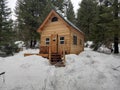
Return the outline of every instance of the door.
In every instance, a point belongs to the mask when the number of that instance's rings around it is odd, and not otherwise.
[[[52,34],[51,37],[51,53],[58,53],[58,34]]]

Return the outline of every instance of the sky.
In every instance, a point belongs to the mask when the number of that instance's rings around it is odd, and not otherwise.
[[[79,3],[82,1],[80,0],[70,0],[72,1],[75,13],[76,13],[78,8],[79,8]],[[16,3],[17,0],[8,0],[9,4],[8,2],[8,6],[12,9],[12,12],[14,12],[14,10]],[[14,13],[13,13],[12,17],[14,20],[15,16],[14,18]]]

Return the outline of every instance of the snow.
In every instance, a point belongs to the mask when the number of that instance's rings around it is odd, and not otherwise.
[[[85,44],[85,46],[89,48],[93,45],[93,41],[87,41]]]
[[[108,48],[104,46],[106,45],[101,45],[103,46],[99,47],[97,51],[102,53],[111,54],[111,50]]]
[[[26,50],[19,53],[13,56],[5,58],[0,57],[0,72],[6,72],[5,75],[5,82],[2,81],[3,77],[1,75],[0,78],[0,90],[119,90],[120,88],[120,60],[120,56],[111,54],[112,55],[104,54],[92,51],[88,48],[86,48],[84,52],[83,52],[78,55],[73,54],[67,55],[66,56],[66,67],[60,67],[60,68],[50,65],[47,59],[40,56],[35,56],[37,55],[25,57],[22,55],[27,52],[36,53],[38,53],[39,50],[33,49],[35,50]]]
[[[19,48],[23,48],[21,47],[25,46],[24,42],[22,41],[16,41],[15,43],[18,47]]]
[[[106,45],[101,45],[101,47],[99,47],[97,51],[102,53],[111,54],[111,49],[105,46]],[[114,45],[113,42],[111,48],[114,49]],[[117,46],[120,47],[120,45],[120,44]],[[120,52],[120,48],[119,47],[119,50]],[[89,45],[88,44],[88,46],[89,46]]]

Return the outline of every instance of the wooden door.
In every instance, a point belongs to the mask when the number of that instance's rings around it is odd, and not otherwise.
[[[51,53],[58,53],[58,34],[52,34],[51,37]]]

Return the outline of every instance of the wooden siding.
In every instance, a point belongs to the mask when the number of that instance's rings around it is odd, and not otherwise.
[[[70,35],[71,43],[70,41],[71,45],[70,43],[71,47],[70,53],[73,54],[78,54],[84,50],[84,38],[83,34],[76,30],[72,28],[71,29],[71,37]],[[74,45],[73,42],[73,36],[76,35],[77,37],[77,45]],[[79,42],[82,41],[82,44]]]
[[[55,22],[51,22],[51,18],[54,16],[52,16],[43,28],[42,32],[41,33],[41,40],[40,44],[41,46],[45,46],[46,44],[45,40],[46,42],[46,38],[50,38],[50,42],[51,40],[51,35],[54,34],[58,34],[58,52],[61,53],[62,53],[62,49],[65,48],[65,51],[68,53],[70,53],[70,31],[68,27],[59,19],[57,19],[59,20]],[[65,43],[64,44],[60,44],[60,37],[64,37],[65,40],[64,41]]]
[[[58,39],[57,38],[58,42],[58,52],[61,53],[62,53],[62,50],[65,49],[65,52],[69,54],[69,53],[74,54],[78,54],[82,51],[84,50],[84,34],[81,32],[77,30],[72,26],[67,23],[63,18],[58,15],[60,14],[57,14],[53,9],[49,14],[48,16],[43,23],[39,28],[37,31],[41,33],[41,38],[40,45],[43,46],[47,46],[46,43],[46,38],[49,38],[50,40],[50,44],[48,45],[52,45],[51,43],[52,39],[51,41],[51,35],[55,34],[53,35],[56,35],[57,33],[58,37],[57,35]],[[76,35],[77,37],[77,45],[74,45],[73,42],[73,35]],[[58,19],[58,21],[52,22],[51,23],[51,19],[54,17],[57,17]],[[60,37],[64,37],[64,44],[60,44]],[[81,46],[80,41],[82,41],[82,45]]]

